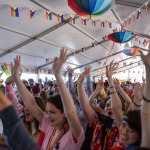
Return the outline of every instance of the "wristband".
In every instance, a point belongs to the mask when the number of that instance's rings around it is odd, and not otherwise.
[[[122,91],[122,89],[118,89],[117,91]]]
[[[150,100],[146,99],[143,94],[143,100],[149,103],[150,103]]]
[[[109,93],[109,95],[117,93],[116,91],[114,92]]]
[[[115,86],[111,86],[108,88],[115,88]]]

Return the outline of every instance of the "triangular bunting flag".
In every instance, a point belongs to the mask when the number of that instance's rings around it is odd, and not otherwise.
[[[109,22],[108,23],[109,28],[112,28],[112,24],[113,23]]]
[[[83,19],[82,17],[82,25],[86,25],[86,19]]]
[[[101,27],[105,27],[105,22],[103,21],[104,22],[100,21],[100,25]]]
[[[92,26],[96,26],[96,21],[94,20],[92,20]]]
[[[32,19],[36,11],[34,8],[31,8],[30,11],[30,19]]]
[[[142,19],[142,12],[139,10],[137,14],[137,18],[135,19]]]
[[[73,53],[72,51],[72,56],[75,56],[76,55],[76,51],[74,51]]]
[[[148,13],[148,2],[150,1],[146,0],[148,1],[145,3],[146,11],[145,9],[147,15]]]
[[[58,22],[63,22],[64,21],[63,16],[64,15],[58,14],[57,18],[58,16]]]
[[[102,37],[103,41],[107,41],[108,39],[108,37],[106,35]]]
[[[52,12],[50,11],[46,11],[46,19],[48,20],[52,20]]]
[[[75,24],[75,17],[71,16],[70,17],[70,23]]]
[[[48,72],[48,74],[52,74],[52,70],[47,70]]]
[[[1,69],[2,67],[3,72],[9,71],[8,70],[8,68],[6,64],[4,64],[6,63],[2,64]]]
[[[129,24],[132,24],[132,15],[129,19]]]
[[[14,6],[11,6],[11,16],[15,17],[19,17],[19,10],[17,6],[16,5],[12,5]]]
[[[92,47],[93,47],[97,46],[97,42],[96,41],[92,43]]]
[[[146,47],[149,43],[150,42],[145,39],[143,42],[143,46]]]
[[[86,51],[86,47],[83,47],[82,50],[82,52],[85,52]]]

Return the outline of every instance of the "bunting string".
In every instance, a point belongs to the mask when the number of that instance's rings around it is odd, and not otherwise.
[[[136,42],[140,45],[144,47],[147,47],[149,43],[149,39],[147,39],[147,38],[143,40],[143,43],[137,36],[135,39],[135,43]]]
[[[21,12],[22,8],[25,8],[29,10],[29,18],[32,19],[35,17],[38,12],[39,11],[34,8],[29,8],[24,6],[20,6],[14,5],[16,4],[11,5],[4,3],[0,3],[0,5],[3,5],[10,6],[10,12],[12,17],[20,17],[20,10]],[[66,20],[64,20],[64,15],[69,15],[70,17],[70,23],[75,24],[76,22],[76,16],[79,16],[76,14],[70,14],[59,12],[55,12],[48,10],[45,11],[45,16],[46,20],[53,20],[53,16],[55,13],[55,17],[57,14],[57,18],[58,22],[62,22]],[[91,25],[94,27],[98,26],[98,23],[100,27],[105,27],[112,28],[114,22],[115,24],[116,22],[103,21],[99,20],[95,20],[92,18],[82,18],[81,16],[81,23],[83,26],[87,25],[87,20],[91,19],[89,20],[91,20]]]
[[[145,6],[145,10],[147,15],[148,13],[148,6],[149,0],[148,0],[142,5],[140,6],[142,7],[140,7],[134,12],[129,16],[123,20],[123,22],[122,26],[125,27],[128,25],[131,25],[134,21],[135,23],[136,19],[142,19],[143,18],[143,14],[141,10],[141,8]]]
[[[122,24],[125,28],[127,25],[131,25],[134,21],[135,22],[136,19],[141,19],[143,18],[143,14],[141,10],[142,7],[145,7],[145,11],[147,15],[148,13],[148,4],[150,0],[147,0],[145,3],[129,16],[123,20],[123,24]],[[5,5],[10,6],[11,10],[11,16],[14,17],[20,17],[19,10],[21,8],[25,8],[29,9],[29,17],[30,19],[34,18],[34,17],[37,12],[35,8],[30,8],[19,6],[18,8],[15,4],[11,5],[4,3],[0,3],[0,5]],[[64,20],[64,15],[70,15],[70,23],[75,24],[76,22],[76,18],[74,17],[78,16],[77,14],[73,14],[61,13],[54,12],[47,10],[45,14],[46,14],[46,19],[48,20],[52,20],[52,15],[56,14],[58,18],[58,22],[63,22]],[[94,28],[98,23],[99,22],[100,27],[107,27],[112,28],[112,22],[104,21],[97,20],[97,21],[92,18],[88,18],[89,19],[91,19],[91,24]],[[87,25],[87,18],[83,18],[81,18],[81,23],[83,26]]]
[[[103,67],[106,66],[108,59],[108,58],[112,51],[114,47],[114,42],[111,48],[105,61],[103,65]]]

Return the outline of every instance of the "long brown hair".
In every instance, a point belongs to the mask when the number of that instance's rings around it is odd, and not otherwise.
[[[34,117],[33,124],[34,122],[35,133],[32,135],[32,126],[31,127],[32,122],[27,122],[24,118],[24,122],[23,120],[25,126],[26,126],[27,129],[30,134],[30,136],[31,134],[34,140],[38,139],[37,138],[39,133],[39,123],[37,119],[35,118]],[[34,97],[37,104],[44,112],[45,110],[45,105],[44,100],[40,97]]]

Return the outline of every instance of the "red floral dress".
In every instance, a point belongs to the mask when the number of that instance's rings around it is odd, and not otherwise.
[[[90,145],[90,149],[93,150],[111,150],[111,147],[116,146],[116,143],[118,143],[119,137],[119,131],[117,126],[114,126],[111,128],[106,129],[103,124],[101,120],[99,119],[95,121],[94,121],[92,125],[93,133],[92,140]],[[122,145],[120,143],[120,147],[124,149]]]

